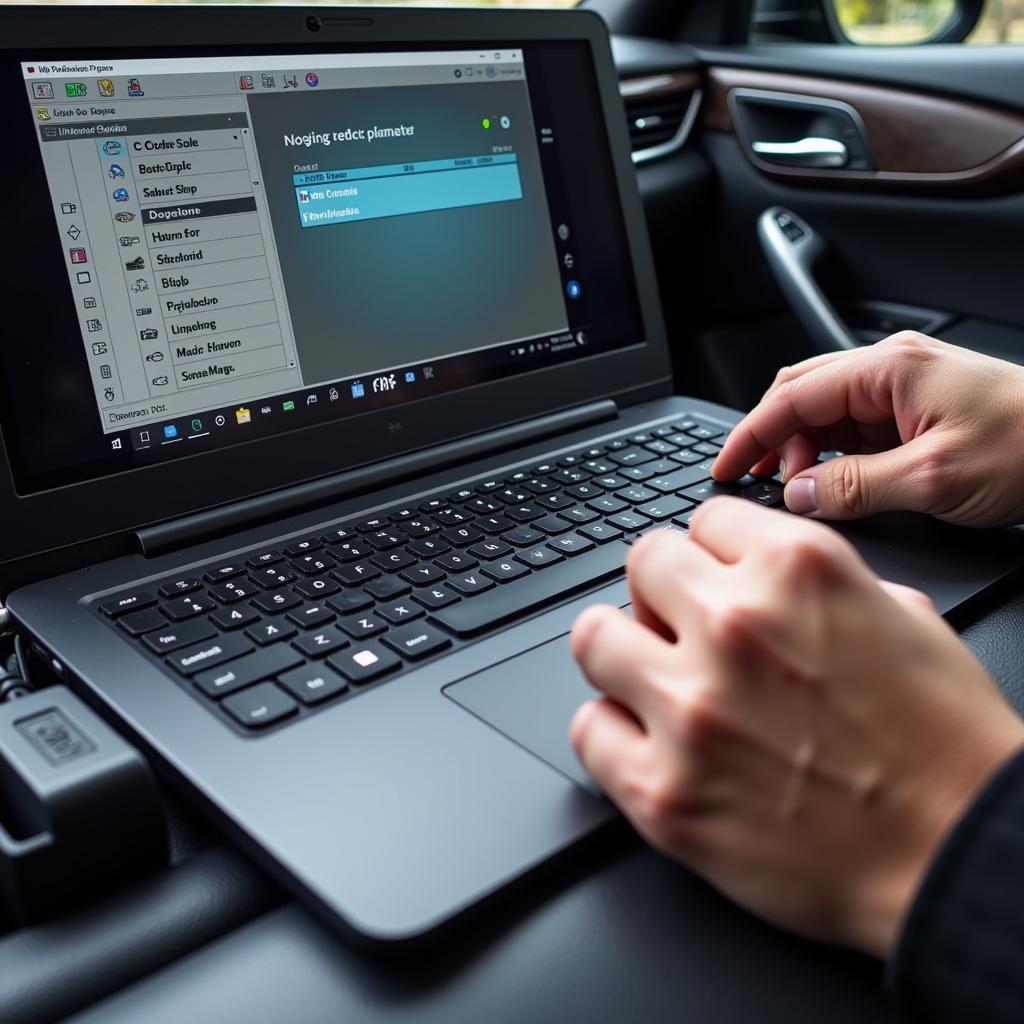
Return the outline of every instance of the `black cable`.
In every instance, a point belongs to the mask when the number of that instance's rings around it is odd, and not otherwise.
[[[16,635],[14,642],[14,651],[17,662],[18,671],[21,678],[28,687],[31,688],[32,682],[28,667],[28,660],[27,655],[21,635]]]

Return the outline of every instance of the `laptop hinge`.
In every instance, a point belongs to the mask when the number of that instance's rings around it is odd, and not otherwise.
[[[137,549],[147,558],[345,498],[351,497],[479,458],[613,419],[618,415],[618,407],[614,400],[606,399],[475,435],[439,446],[276,491],[134,531],[133,538]]]

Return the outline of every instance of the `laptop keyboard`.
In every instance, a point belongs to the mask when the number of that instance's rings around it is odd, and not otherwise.
[[[158,580],[151,590],[123,592],[94,606],[122,635],[155,659],[213,710],[247,731],[262,731],[356,694],[413,666],[582,589],[622,575],[628,544],[647,530],[668,527],[685,530],[698,504],[720,493],[735,494],[767,506],[782,505],[782,486],[775,480],[745,479],[725,486],[710,480],[710,468],[726,434],[719,426],[691,417],[530,466],[362,519],[344,520],[330,529],[198,568],[187,576]]]

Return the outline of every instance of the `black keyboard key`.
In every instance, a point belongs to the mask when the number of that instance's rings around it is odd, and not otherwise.
[[[210,697],[217,698],[262,680],[271,678],[302,663],[303,656],[285,644],[279,644],[245,655],[218,668],[201,672],[193,677],[194,684]]]
[[[377,643],[369,643],[356,646],[328,657],[327,664],[339,672],[351,682],[357,685],[369,682],[400,667],[402,662],[398,656]]]
[[[740,493],[740,497],[756,502],[767,507],[778,507],[784,504],[784,489],[781,484],[773,480],[767,480],[744,488]]]
[[[327,552],[329,556],[342,563],[348,563],[355,562],[368,557],[375,552],[372,545],[360,538],[356,540],[348,541],[328,547]]]
[[[460,600],[460,595],[447,587],[440,586],[420,589],[413,592],[411,596],[417,602],[430,609],[437,609],[445,607]]]
[[[655,461],[656,456],[642,448],[638,447],[629,447],[622,450],[613,452],[609,456],[609,460],[620,466],[625,467],[639,466],[645,463]]]
[[[167,625],[167,618],[154,608],[149,608],[122,615],[117,620],[119,626],[131,635],[136,637],[149,632],[160,629]]]
[[[495,496],[507,505],[521,505],[527,503],[531,496],[526,492],[516,488],[503,488],[502,490],[495,492]]]
[[[677,447],[664,439],[658,439],[644,445],[647,450],[659,455],[667,455],[676,451]]]
[[[245,635],[262,645],[267,645],[291,638],[296,635],[297,629],[282,618],[270,620],[265,620],[245,630]]]
[[[578,533],[572,533],[549,542],[548,547],[562,555],[573,557],[595,548],[595,544],[593,540]]]
[[[414,555],[403,550],[392,550],[374,555],[369,562],[387,572],[397,572],[412,565],[416,564],[417,559]]]
[[[301,599],[295,594],[288,590],[279,590],[265,593],[254,599],[252,604],[261,611],[272,614],[289,610],[298,606],[302,603]]]
[[[707,501],[716,496],[736,494],[740,489],[738,485],[730,482],[722,483],[709,479],[700,483],[692,485],[679,493],[681,497],[692,503],[699,503]]]
[[[250,579],[255,581],[262,589],[269,590],[294,582],[297,578],[295,574],[286,567],[272,566],[250,574]]]
[[[583,535],[595,541],[599,544],[605,544],[622,536],[622,531],[618,528],[602,522],[595,522],[579,528],[578,532]]]
[[[660,493],[674,493],[685,489],[708,478],[707,474],[703,469],[693,467],[685,469],[677,470],[669,474],[651,478],[646,482],[645,486]]]
[[[604,493],[604,489],[591,482],[576,485],[566,489],[565,493],[569,496],[582,501],[589,501],[598,497]]]
[[[479,571],[475,571],[451,577],[448,582],[450,587],[464,595],[476,595],[492,588],[495,584]]]
[[[681,514],[672,518],[673,524],[688,529],[692,518],[697,511],[698,506],[696,506]]]
[[[545,540],[545,535],[538,531],[529,527],[521,526],[503,534],[503,539],[508,543],[517,547],[533,545]]]
[[[402,600],[389,604],[380,606],[376,612],[395,625],[413,621],[425,614],[423,609],[416,603],[410,600]]]
[[[143,643],[156,654],[166,654],[191,644],[194,644],[216,635],[216,631],[206,619],[188,622],[158,630],[143,637]]]
[[[462,488],[450,493],[448,497],[449,502],[457,504],[471,500],[476,494],[474,489],[468,487]]]
[[[320,541],[314,538],[308,538],[292,544],[285,548],[286,555],[295,558],[300,557],[320,549],[322,545]]]
[[[334,620],[336,614],[324,604],[309,604],[288,612],[286,618],[302,629],[316,628]]]
[[[621,475],[631,481],[642,482],[654,476],[659,475],[659,471],[654,468],[654,463],[644,465],[627,467],[621,470]]]
[[[604,495],[587,503],[587,507],[601,514],[606,515],[614,514],[628,507],[628,502],[612,495]]]
[[[486,576],[500,583],[508,582],[529,574],[530,570],[524,565],[514,560],[493,561],[482,566],[480,571]]]
[[[421,563],[404,570],[399,574],[402,579],[414,586],[422,587],[445,579],[445,574],[441,569],[427,563]],[[470,553],[474,553],[474,549],[470,548]]]
[[[614,474],[617,468],[614,464],[603,459],[590,460],[584,464],[587,470],[596,476],[600,476],[610,474]]]
[[[611,525],[620,529],[626,532],[633,532],[644,529],[651,524],[651,520],[634,512],[628,511],[611,517],[606,521]]]
[[[591,509],[584,506],[578,506],[558,514],[570,523],[579,524],[584,524],[600,518],[600,514]]]
[[[502,558],[512,553],[514,549],[504,541],[491,538],[487,538],[480,542],[470,547],[467,553],[483,561],[493,559]]]
[[[214,638],[179,650],[169,656],[168,661],[177,671],[188,677],[203,670],[233,659],[252,650],[254,645],[244,636],[233,634],[227,636]]]
[[[303,598],[314,600],[328,597],[337,593],[341,588],[337,582],[328,578],[299,580],[292,589]]]
[[[523,485],[524,489],[536,496],[544,495],[557,490],[559,485],[549,480],[539,479],[532,479],[527,481]]]
[[[350,616],[339,620],[338,625],[350,636],[357,640],[374,636],[385,631],[387,627],[386,622],[374,613],[367,613]]]
[[[324,665],[311,665],[302,667],[280,675],[278,680],[281,686],[300,701],[308,705],[315,704],[339,695],[347,691],[349,684],[343,677]]]
[[[293,641],[293,646],[310,658],[323,657],[346,646],[349,642],[348,637],[334,626],[330,625],[322,629],[301,635]]]
[[[511,506],[506,509],[506,513],[510,518],[519,523],[527,523],[545,516],[545,510],[532,503],[520,504],[522,505]]]
[[[549,536],[556,536],[569,530],[572,529],[572,524],[559,516],[553,515],[548,515],[542,519],[538,520],[531,524],[533,529],[540,531]]]
[[[450,544],[438,538],[411,541],[406,547],[406,550],[418,556],[419,558],[428,559],[434,558],[452,549]]]
[[[467,504],[467,509],[473,513],[479,515],[487,515],[498,511],[504,507],[501,503],[485,498],[477,498]]]
[[[483,483],[476,488],[477,493],[486,495],[502,488],[504,482],[496,480],[491,480]]]
[[[690,428],[687,432],[688,434],[699,441],[711,441],[716,439],[722,437],[724,432],[720,429],[701,425]]]
[[[386,517],[374,517],[356,524],[355,530],[360,533],[371,533],[382,530],[387,528],[390,520]]]
[[[681,498],[669,495],[639,507],[636,511],[640,514],[657,522],[674,516],[687,509],[692,503]]]
[[[223,565],[208,571],[204,574],[204,578],[207,582],[215,584],[224,580],[240,575],[245,571],[245,567],[240,564],[233,564],[229,565]]]
[[[98,605],[99,611],[108,616],[116,618],[121,615],[153,606],[157,603],[155,597],[147,592],[138,592],[105,600]]]
[[[255,583],[251,583],[246,579],[236,580],[214,585],[210,587],[207,593],[221,604],[227,605],[236,604],[261,592]]]
[[[413,538],[419,538],[427,536],[437,531],[439,527],[437,523],[429,517],[420,517],[401,522],[401,527],[408,537]]]
[[[564,468],[558,471],[552,476],[552,480],[559,484],[570,485],[575,485],[589,480],[592,474],[579,465],[569,468]]]
[[[326,533],[320,538],[323,544],[328,545],[332,545],[351,540],[355,535],[353,529],[345,527],[339,527],[330,532]]]
[[[410,584],[399,577],[393,576],[384,576],[365,585],[365,591],[379,600],[385,600],[402,595],[411,589]]]
[[[252,568],[257,569],[279,563],[284,560],[281,552],[277,551],[267,551],[255,554],[247,559],[247,564]]]
[[[630,482],[628,478],[617,475],[607,475],[605,476],[595,477],[592,482],[606,490],[616,491],[624,487],[629,486]]]
[[[544,495],[536,499],[536,503],[541,507],[547,510],[559,511],[570,506],[574,503],[572,498],[560,492],[555,492]]]
[[[460,572],[473,568],[478,564],[478,560],[467,553],[451,552],[435,560],[435,564],[449,572]]]
[[[629,437],[628,439],[631,444],[638,445],[643,445],[653,440],[653,435],[646,432],[639,432]]]
[[[381,575],[381,571],[375,566],[367,562],[359,562],[348,565],[340,567],[331,574],[340,582],[350,585],[358,585],[377,578]]]
[[[441,526],[446,528],[461,525],[467,523],[471,520],[473,513],[469,512],[464,512],[457,509],[445,509],[435,514],[435,518]]]
[[[713,442],[699,442],[691,447],[692,451],[701,453],[708,456],[716,456],[721,449],[721,446]]]
[[[481,539],[485,535],[473,525],[464,525],[443,530],[440,536],[455,547],[463,547],[476,542]]]
[[[243,628],[259,621],[260,615],[250,607],[244,606],[223,608],[210,616],[210,620],[222,630],[227,631]]]
[[[425,502],[420,506],[420,510],[424,513],[431,514],[435,513],[447,507],[451,503],[445,498],[434,498]]]
[[[685,466],[691,466],[702,463],[706,460],[706,456],[702,453],[689,450],[686,450],[675,453],[671,457],[674,461]]]
[[[562,560],[564,556],[547,547],[536,547],[527,549],[518,553],[515,557],[519,562],[532,568],[546,568]]]
[[[374,599],[362,590],[352,589],[328,599],[327,605],[343,615],[348,615],[371,607],[374,603]]]
[[[335,567],[337,563],[324,555],[308,554],[291,561],[290,565],[293,570],[302,575],[309,576],[320,576]]]
[[[405,543],[408,538],[397,530],[381,530],[369,535],[368,538],[375,550],[380,551],[387,551]]]
[[[192,592],[200,588],[200,580],[193,578],[181,578],[163,585],[159,588],[158,593],[161,597],[171,598]]]
[[[630,504],[637,505],[651,500],[659,496],[659,492],[648,487],[635,484],[621,490],[617,493],[617,497]]]
[[[184,621],[215,610],[216,606],[213,601],[202,595],[186,595],[166,602],[160,607],[167,617],[177,622]]]
[[[520,615],[567,596],[571,592],[623,574],[627,549],[624,544],[605,546],[576,558],[565,561],[547,572],[530,574],[525,578],[469,600],[432,613],[432,620],[459,636],[470,636],[499,625]]]
[[[429,656],[451,645],[451,640],[433,627],[422,623],[416,623],[393,630],[383,638],[384,643],[409,659],[416,660]]]
[[[293,699],[272,683],[262,683],[225,698],[222,705],[232,716],[244,726],[251,729],[263,728],[290,716],[296,712],[298,706]]]

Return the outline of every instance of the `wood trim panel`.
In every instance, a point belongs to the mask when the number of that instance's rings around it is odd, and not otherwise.
[[[917,187],[1006,189],[1024,185],[1024,117],[955,99],[848,81],[738,68],[712,68],[708,71],[707,96],[703,124],[707,129],[739,135],[748,159],[760,170],[775,177],[825,183],[896,188]],[[836,100],[849,104],[861,115],[878,168],[876,172],[850,171],[823,171],[781,167],[758,159],[734,122],[728,97],[737,88],[751,88]]]

